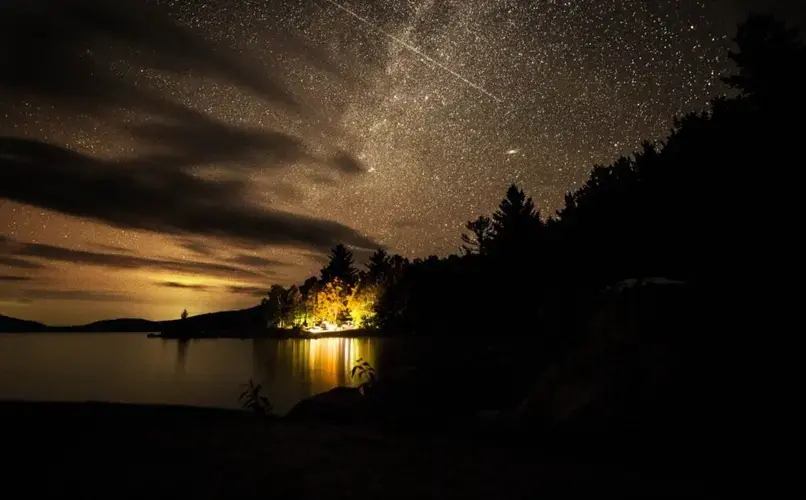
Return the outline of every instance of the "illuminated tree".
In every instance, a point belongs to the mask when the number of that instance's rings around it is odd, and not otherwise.
[[[379,294],[379,285],[366,284],[368,285],[360,285],[354,288],[347,301],[347,309],[354,324],[357,328],[365,328],[371,324],[376,314],[375,309]]]
[[[346,309],[346,296],[345,292],[347,289],[340,279],[336,278],[325,284],[310,296],[308,305],[314,324],[325,322],[333,324],[338,324]]]
[[[293,284],[288,290],[286,294],[283,313],[284,325],[296,327],[300,326],[305,322],[307,314],[307,309],[304,298],[298,287]]]

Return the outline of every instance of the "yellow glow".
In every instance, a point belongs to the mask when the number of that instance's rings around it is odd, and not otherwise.
[[[316,391],[321,392],[340,385],[350,385],[354,382],[350,377],[350,371],[357,358],[362,358],[374,365],[375,361],[372,342],[367,339],[333,338],[323,338],[317,339],[305,340],[302,349],[308,354],[302,358],[307,358],[306,366],[300,366],[296,369],[306,371],[306,377],[310,379]]]
[[[375,306],[378,296],[378,291],[376,287],[369,285],[358,285],[350,289],[336,278],[308,297],[307,309],[309,313],[308,324],[304,331],[316,334],[321,333],[345,331],[361,328],[365,328],[375,315]]]

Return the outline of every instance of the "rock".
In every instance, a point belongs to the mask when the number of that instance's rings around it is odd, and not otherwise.
[[[702,368],[708,363],[707,332],[702,331],[699,309],[691,291],[686,285],[666,280],[631,280],[609,288],[602,293],[593,311],[586,336],[563,360],[546,370],[516,412],[516,419],[522,426],[550,431],[562,430],[587,433],[638,433],[665,428],[678,429],[700,418],[707,377]]]
[[[316,421],[326,423],[348,424],[366,421],[368,412],[366,400],[357,388],[345,387],[337,387],[329,391],[306,398],[295,405],[287,414],[287,419],[302,421]]]

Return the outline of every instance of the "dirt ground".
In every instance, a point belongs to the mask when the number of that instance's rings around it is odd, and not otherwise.
[[[668,466],[654,468],[615,458],[584,459],[540,450],[540,444],[466,435],[462,433],[406,433],[363,428],[297,424],[280,420],[269,423],[243,412],[189,408],[137,406],[93,403],[38,403],[0,402],[0,440],[5,458],[3,487],[11,493],[3,498],[68,496],[118,498],[122,497],[239,498],[367,498],[434,499],[459,498],[718,498],[712,487]]]

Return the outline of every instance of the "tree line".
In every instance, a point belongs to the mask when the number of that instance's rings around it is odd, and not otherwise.
[[[774,18],[752,15],[740,26],[734,40],[737,50],[727,54],[737,67],[734,73],[722,78],[733,93],[713,99],[707,109],[675,119],[670,135],[660,143],[643,142],[640,150],[607,166],[595,165],[583,187],[566,195],[563,208],[545,218],[528,194],[513,184],[494,213],[482,215],[467,223],[459,254],[412,260],[378,249],[362,271],[357,270],[352,253],[342,245],[336,246],[321,274],[289,289],[273,286],[265,302],[277,324],[302,325],[321,320],[427,335],[482,332],[533,332],[571,323],[578,308],[604,287],[627,278],[658,277],[679,280],[714,298],[714,307],[761,309],[770,298],[759,291],[772,284],[773,269],[783,265],[790,250],[781,240],[794,233],[788,217],[794,214],[796,199],[788,194],[789,172],[804,163],[799,144],[803,139],[806,98],[806,51],[797,31]]]

